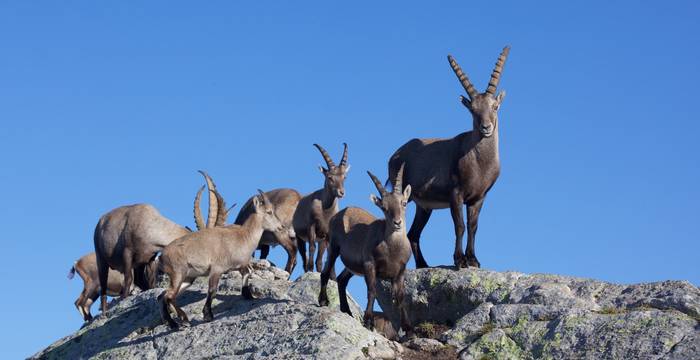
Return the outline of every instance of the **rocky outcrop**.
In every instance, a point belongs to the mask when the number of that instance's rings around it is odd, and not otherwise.
[[[363,327],[361,323],[362,309],[349,297],[354,318],[340,312],[336,284],[329,282],[330,307],[318,307],[317,302],[320,281],[318,273],[308,273],[293,281],[287,280],[287,273],[262,260],[255,262],[250,284],[256,300],[245,300],[240,296],[241,278],[237,272],[223,275],[213,308],[215,320],[203,323],[201,311],[206,294],[206,279],[200,279],[177,299],[192,321],[190,326],[174,332],[161,323],[157,298],[164,289],[144,291],[114,304],[107,313],[99,316],[75,333],[60,340],[32,357],[36,359],[179,359],[204,358],[269,359],[474,359],[700,359],[700,290],[688,282],[676,281],[631,285],[619,285],[593,280],[562,276],[468,269],[436,268],[407,271],[405,300],[410,318],[418,336],[399,344]],[[386,317],[396,324],[399,317],[389,298],[390,284],[383,282],[378,290],[378,298]]]
[[[237,272],[224,275],[221,280],[218,294],[213,306],[214,322],[203,322],[201,312],[206,294],[206,279],[200,279],[177,299],[191,318],[191,326],[173,332],[161,322],[157,299],[163,289],[145,291],[117,303],[105,314],[100,316],[75,333],[60,340],[32,357],[36,359],[162,359],[236,358],[245,359],[352,359],[368,357],[392,359],[398,356],[403,347],[363,327],[359,320],[339,312],[338,292],[334,283],[328,285],[331,307],[318,307],[317,303],[320,281],[318,273],[308,273],[293,282],[287,280],[288,274],[263,260],[256,263],[251,280],[252,291],[258,300],[248,301],[240,297],[241,277]],[[350,299],[353,315],[361,316],[361,311],[356,303]]]
[[[442,342],[457,347],[461,359],[532,359],[536,358],[555,359],[581,358],[588,359],[683,359],[700,358],[700,290],[686,281],[672,281],[632,285],[618,285],[600,281],[563,276],[538,274],[530,275],[514,272],[499,272],[477,269],[434,268],[408,271],[406,278],[406,304],[412,323],[421,327],[442,325],[447,330],[435,336]],[[395,323],[399,315],[390,304],[390,286],[385,281],[378,292],[378,297],[383,309]]]

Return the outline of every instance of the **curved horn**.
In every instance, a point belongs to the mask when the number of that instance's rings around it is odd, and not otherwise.
[[[454,58],[450,55],[448,55],[448,60],[452,69],[455,73],[458,79],[466,91],[470,99],[472,100],[478,95],[478,91],[473,86],[468,78]]]
[[[200,207],[201,195],[205,187],[203,184],[200,189],[198,191],[195,198],[194,205],[194,218],[197,229],[197,230],[201,230],[206,227],[205,226],[202,216]]]
[[[405,163],[406,162],[402,163],[397,173],[395,181],[393,187],[393,192],[398,194],[402,192],[402,181]]]
[[[217,205],[217,201],[216,196],[214,192],[216,190],[216,186],[211,178],[205,171],[199,170],[199,171],[204,177],[206,182],[209,189],[209,206],[206,227],[210,228],[215,226],[215,222],[218,210]]]
[[[318,144],[313,144],[321,153],[329,169],[330,169],[336,166],[332,159],[326,150]]]
[[[344,147],[344,151],[340,162],[340,166],[343,167],[347,167],[348,150],[348,146],[347,143],[343,143]]]
[[[217,212],[214,227],[224,226],[226,222],[228,216],[228,212],[226,209],[226,205],[224,200],[220,193],[216,190],[213,190],[214,193],[217,200]]]
[[[367,172],[374,184],[377,189],[382,196],[383,197],[385,196],[386,192],[385,188],[382,185],[380,180],[374,175],[369,171],[367,171]]]
[[[506,46],[502,51],[496,63],[493,71],[487,88],[485,92],[494,96],[496,91],[504,65],[510,50],[510,46]]]

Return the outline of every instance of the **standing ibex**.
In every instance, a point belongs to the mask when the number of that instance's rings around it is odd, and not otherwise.
[[[376,279],[389,279],[392,283],[392,295],[399,308],[401,328],[408,334],[412,331],[403,302],[404,296],[404,277],[406,266],[411,254],[411,249],[405,227],[405,209],[411,193],[411,186],[407,185],[402,191],[402,178],[403,166],[401,166],[396,176],[392,192],[388,192],[374,175],[367,171],[382,197],[378,199],[373,193],[370,197],[374,204],[380,208],[385,215],[385,219],[377,219],[365,210],[354,207],[344,208],[330,220],[330,239],[328,259],[321,275],[321,288],[319,296],[319,305],[328,306],[328,299],[326,289],[329,277],[339,255],[345,267],[338,277],[338,288],[341,311],[352,315],[347,302],[346,288],[349,280],[354,274],[364,276],[367,287],[367,305],[364,316],[365,327],[373,328],[375,318],[373,310],[376,288]]]
[[[159,259],[160,269],[169,276],[170,285],[162,297],[161,314],[168,325],[172,328],[177,328],[178,324],[172,319],[169,310],[172,305],[181,321],[189,321],[183,310],[175,304],[175,300],[178,294],[186,288],[198,277],[209,275],[209,285],[207,298],[203,310],[204,318],[207,322],[213,319],[213,314],[211,310],[211,303],[216,294],[220,277],[225,272],[231,270],[238,270],[243,276],[242,295],[246,298],[252,298],[248,282],[250,271],[250,259],[257,246],[264,231],[281,231],[282,224],[275,214],[273,205],[263,192],[259,190],[260,196],[253,197],[253,205],[254,211],[242,225],[232,225],[225,227],[215,227],[188,234],[175,240],[165,247]]]
[[[268,256],[270,246],[281,245],[288,254],[288,258],[285,269],[291,275],[296,263],[297,249],[297,245],[293,230],[292,221],[293,216],[299,202],[301,195],[296,190],[284,188],[268,191],[265,194],[273,206],[276,214],[285,228],[283,232],[278,232],[264,231],[258,247],[261,251],[261,258],[264,259]],[[255,211],[253,205],[254,195],[244,204],[234,222],[234,224],[242,225]]]
[[[401,146],[391,157],[388,164],[389,178],[393,178],[401,165],[405,163],[404,183],[409,184],[413,187],[412,199],[417,205],[413,223],[408,233],[417,268],[423,268],[428,266],[421,252],[419,242],[421,233],[429,219],[433,209],[450,208],[456,235],[454,258],[455,265],[459,267],[481,266],[475,254],[474,245],[480,211],[486,195],[497,179],[500,171],[498,139],[498,110],[505,96],[503,91],[496,96],[496,90],[510,47],[505,47],[499,57],[485,93],[478,93],[455,60],[448,55],[449,63],[466,91],[469,98],[461,97],[462,104],[471,112],[473,119],[473,130],[458,135],[449,139],[414,139]],[[465,257],[462,244],[464,231],[463,204],[467,205],[468,235],[468,243]]]
[[[137,268],[148,263],[155,257],[156,253],[160,251],[172,241],[191,232],[188,228],[179,225],[161,215],[156,208],[148,204],[137,204],[117,208],[102,216],[98,222],[94,232],[94,241],[99,277],[102,312],[107,310],[107,293],[109,278],[109,268],[114,269],[124,274],[122,289],[122,298],[128,296],[133,282],[133,269]],[[209,220],[207,226],[214,227],[217,210],[217,201],[212,189],[213,181],[210,186]],[[212,182],[207,174],[201,171],[208,183]]]
[[[322,258],[328,243],[327,235],[328,231],[328,223],[331,217],[338,212],[338,200],[344,196],[344,182],[350,167],[347,162],[348,152],[348,146],[344,142],[344,151],[340,163],[336,166],[330,155],[320,145],[314,144],[322,154],[328,168],[319,167],[325,179],[323,188],[303,197],[299,202],[293,217],[293,229],[295,233],[305,272],[313,271],[315,245],[319,241],[319,248],[316,260],[316,269],[320,272],[322,268]],[[305,241],[309,243],[309,253],[307,258]]]
[[[100,293],[100,287],[96,256],[93,251],[75,262],[69,273],[68,278],[72,279],[77,271],[83,281],[84,287],[80,295],[74,304],[83,317],[85,321],[90,321],[92,317],[90,310],[91,305],[98,297]],[[140,289],[145,290],[152,286],[153,277],[156,269],[150,263],[140,269],[135,270],[134,282]],[[107,295],[112,296],[119,296],[122,291],[123,276],[120,272],[110,269],[109,273],[107,289]]]

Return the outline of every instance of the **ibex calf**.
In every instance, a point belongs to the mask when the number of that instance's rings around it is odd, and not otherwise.
[[[282,231],[282,225],[274,212],[274,208],[263,192],[259,190],[260,196],[256,196],[253,200],[254,213],[241,225],[209,228],[189,234],[177,239],[164,248],[159,259],[160,269],[169,276],[170,285],[162,297],[162,303],[161,314],[168,325],[174,329],[179,326],[170,315],[169,308],[173,307],[181,321],[189,322],[187,315],[175,302],[177,295],[186,288],[198,277],[209,275],[208,293],[203,312],[205,321],[213,320],[213,314],[211,310],[211,303],[216,294],[220,277],[225,272],[232,270],[238,270],[243,276],[242,295],[246,298],[252,298],[248,282],[250,271],[250,259],[257,246],[264,231]]]
[[[336,260],[340,256],[345,268],[338,277],[338,287],[341,311],[351,314],[347,300],[346,289],[348,282],[353,275],[364,276],[367,287],[367,305],[364,316],[365,327],[373,328],[375,317],[373,313],[377,278],[392,280],[392,296],[400,310],[400,318],[401,328],[408,334],[412,332],[403,302],[404,296],[404,275],[406,266],[411,254],[410,244],[406,235],[405,224],[405,213],[406,205],[411,193],[411,185],[402,190],[402,166],[396,176],[393,191],[389,193],[372,173],[368,173],[382,197],[376,197],[373,193],[370,197],[374,204],[380,208],[385,215],[385,219],[377,219],[365,210],[354,207],[345,208],[330,220],[330,235],[329,255],[321,276],[321,288],[319,296],[319,305],[328,306],[326,287]]]
[[[474,247],[479,215],[486,195],[497,179],[500,173],[498,128],[499,130],[498,112],[506,93],[501,91],[496,97],[496,91],[510,47],[505,47],[499,57],[485,92],[480,94],[473,86],[453,57],[448,56],[449,63],[470,98],[461,97],[461,103],[472,113],[473,123],[473,130],[448,139],[414,139],[401,146],[391,157],[388,164],[390,179],[395,177],[401,164],[405,164],[404,183],[409,184],[413,187],[412,199],[417,205],[414,219],[408,234],[415,259],[417,268],[428,267],[420,249],[420,236],[431,215],[433,209],[450,208],[455,234],[454,264],[459,267],[480,266],[476,256]],[[463,250],[463,237],[465,229],[463,207],[466,203],[467,209],[468,242],[465,256]]]
[[[314,144],[322,154],[328,168],[318,167],[325,178],[323,188],[303,197],[299,202],[293,217],[293,228],[295,233],[305,272],[313,271],[316,242],[319,242],[319,248],[315,263],[317,271],[321,271],[323,255],[328,245],[328,225],[330,218],[338,212],[338,200],[345,195],[344,182],[350,167],[347,163],[348,149],[347,144],[344,144],[344,151],[338,167],[324,148],[317,144]],[[306,242],[309,242],[309,253],[307,258],[306,249]]]

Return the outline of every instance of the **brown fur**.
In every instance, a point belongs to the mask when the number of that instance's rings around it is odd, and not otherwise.
[[[468,94],[469,98],[461,97],[462,104],[472,113],[474,130],[463,133],[448,139],[414,139],[401,146],[391,157],[388,164],[390,178],[394,178],[401,164],[405,164],[403,182],[413,187],[412,200],[417,204],[414,220],[408,234],[416,262],[416,268],[428,267],[420,249],[420,234],[430,218],[433,209],[450,208],[455,230],[455,241],[454,262],[457,267],[480,266],[475,254],[474,246],[479,214],[486,195],[498,178],[500,171],[500,164],[498,146],[498,110],[505,95],[504,91],[495,97],[495,91],[509,50],[507,46],[500,56],[486,92],[479,95],[453,58],[449,55],[450,64]],[[463,249],[463,237],[465,229],[463,208],[465,204],[467,208],[468,243],[465,256]]]

